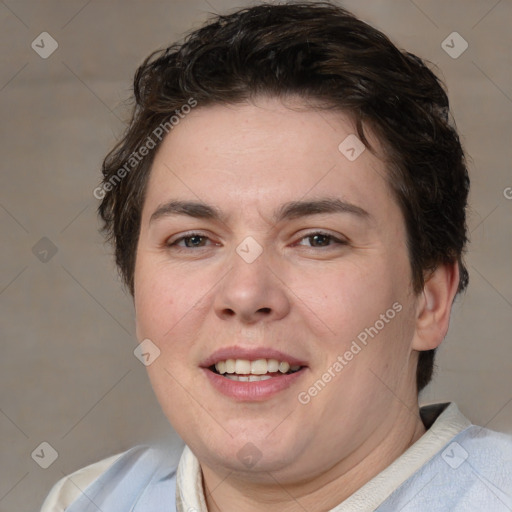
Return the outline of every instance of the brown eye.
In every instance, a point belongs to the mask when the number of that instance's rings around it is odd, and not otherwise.
[[[309,246],[314,248],[329,247],[333,245],[345,245],[346,242],[335,237],[327,233],[319,232],[315,232],[303,237],[299,243],[299,245],[308,245],[301,242],[305,240],[309,241]]]
[[[321,234],[317,234],[309,237],[308,238],[310,241],[311,245],[318,247],[319,246],[325,246],[329,245],[332,240],[332,237],[325,235]]]

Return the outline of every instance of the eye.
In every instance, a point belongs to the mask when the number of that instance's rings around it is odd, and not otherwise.
[[[172,242],[167,242],[166,245],[167,247],[190,248],[202,248],[206,246],[206,242],[210,239],[206,236],[200,233],[190,233],[180,237]]]
[[[348,243],[345,241],[337,238],[330,234],[322,232],[314,232],[302,237],[300,241],[297,245],[306,245],[302,242],[306,240],[309,241],[310,247],[319,248],[324,247],[328,247],[332,246],[334,241],[334,245],[345,245]]]
[[[301,238],[295,245],[300,245],[315,248],[324,248],[331,247],[334,245],[346,245],[347,241],[338,238],[328,233],[318,231],[309,234]],[[219,245],[219,244],[212,242],[209,237],[201,233],[189,233],[171,242],[166,243],[166,247],[181,249],[205,248],[209,245]]]

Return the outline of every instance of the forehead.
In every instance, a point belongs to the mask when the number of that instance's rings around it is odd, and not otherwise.
[[[349,116],[339,112],[313,108],[296,100],[291,100],[283,104],[279,99],[259,98],[255,102],[233,105],[216,105],[196,108],[176,125],[163,141],[154,160],[146,196],[143,217],[152,213],[147,211],[173,198],[201,201],[240,211],[255,207],[259,210],[268,208],[273,210],[283,202],[328,195],[356,204],[365,209],[385,211],[396,206],[387,183],[385,166],[380,158],[364,147],[355,134],[355,128]],[[380,150],[379,142],[368,133],[373,149]]]

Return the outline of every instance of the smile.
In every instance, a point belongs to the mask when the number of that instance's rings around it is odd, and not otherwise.
[[[219,349],[203,360],[200,366],[207,383],[222,395],[239,402],[260,402],[276,397],[293,386],[297,386],[309,368],[308,363],[304,360],[269,347],[244,347],[236,345]]]
[[[280,361],[276,359],[259,359],[251,361],[247,359],[228,359],[219,361],[210,367],[210,370],[230,380],[241,382],[255,382],[262,381],[278,377],[284,374],[293,374],[301,369],[301,365],[291,365],[286,361]]]

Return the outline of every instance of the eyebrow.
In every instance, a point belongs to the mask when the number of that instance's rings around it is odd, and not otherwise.
[[[361,207],[337,198],[323,198],[321,199],[306,201],[294,201],[288,202],[279,207],[274,213],[272,219],[272,223],[278,223],[284,220],[290,220],[313,215],[322,214],[351,214],[362,219],[370,219],[371,215]],[[201,219],[205,219],[227,223],[227,216],[222,211],[215,207],[202,202],[172,200],[157,207],[151,216],[149,222],[150,223],[162,218],[177,215],[182,215]]]

